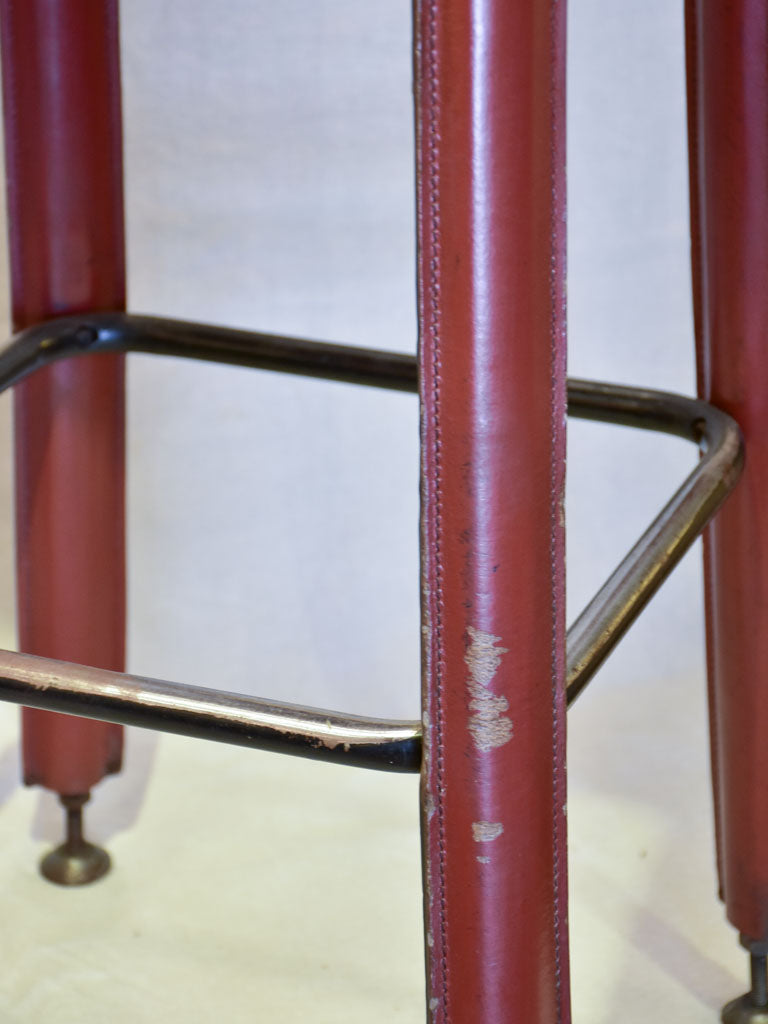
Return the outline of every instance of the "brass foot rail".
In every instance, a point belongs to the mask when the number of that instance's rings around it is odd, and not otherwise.
[[[0,700],[81,716],[262,749],[388,771],[419,772],[421,761],[421,723],[372,719],[127,675],[3,650],[0,654]],[[568,380],[568,413],[573,416],[672,434],[697,443],[702,454],[698,464],[571,627],[567,636],[567,701],[570,706],[729,494],[740,475],[744,456],[739,426],[728,416],[705,402],[669,393],[577,380]],[[122,313],[99,313],[53,320],[18,333],[0,354],[0,392],[58,358],[112,351],[130,351],[198,359],[409,392],[417,391],[417,360],[412,356]]]

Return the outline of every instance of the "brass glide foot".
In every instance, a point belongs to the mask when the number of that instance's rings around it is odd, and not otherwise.
[[[751,991],[726,1005],[722,1012],[722,1024],[768,1024],[768,976],[766,968],[766,958],[768,951],[763,943],[753,943],[742,937],[742,943],[750,952],[751,982]]]
[[[101,878],[110,870],[111,862],[108,853],[103,849],[85,840],[83,833],[83,806],[89,799],[89,794],[72,796],[61,796],[60,800],[66,811],[66,838],[64,843],[46,855],[41,862],[40,869],[45,878],[57,884],[70,886],[87,884]]]
[[[722,1018],[723,1024],[768,1024],[768,1007],[755,1006],[749,993],[739,998],[726,1005],[722,1012]]]

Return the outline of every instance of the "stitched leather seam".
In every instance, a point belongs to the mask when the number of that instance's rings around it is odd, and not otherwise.
[[[16,50],[17,44],[15,9],[15,0],[9,0],[2,24],[5,62],[3,86],[6,92],[5,125],[7,176],[7,210],[10,264],[12,324],[15,330],[20,326],[18,292],[17,284],[23,272],[23,246],[17,220],[13,214],[13,209],[17,204],[17,195],[21,178],[18,139],[19,106]],[[21,586],[20,581],[23,577],[23,568],[17,560],[15,594],[17,602],[17,613],[20,625],[31,616],[31,597],[27,588]],[[17,416],[23,393],[22,386],[14,397],[14,416]],[[19,513],[19,504],[21,497],[20,492],[15,499],[17,522],[23,521]],[[22,307],[22,321],[26,312]]]
[[[435,798],[438,822],[438,847],[439,855],[438,886],[440,941],[440,966],[443,1019],[449,1021],[446,882],[446,852],[444,790],[443,626],[442,495],[441,377],[440,338],[440,184],[439,164],[440,150],[439,116],[440,112],[437,24],[438,0],[431,0],[429,6],[426,59],[429,88],[428,164],[427,171],[430,223],[429,292],[429,326],[432,340],[433,446],[435,473],[434,535],[435,551],[435,626],[434,641],[435,689],[436,787]]]
[[[556,1021],[562,1021],[562,925],[560,911],[560,897],[561,881],[559,809],[558,737],[560,725],[558,685],[560,661],[559,652],[559,612],[557,570],[558,547],[557,540],[560,500],[558,489],[557,459],[559,454],[558,439],[562,427],[559,421],[558,382],[559,300],[558,279],[557,210],[558,202],[557,161],[559,157],[559,118],[557,112],[556,77],[557,45],[557,0],[552,0],[550,7],[550,155],[551,165],[550,244],[550,354],[551,368],[550,391],[550,552],[552,635],[551,648],[552,710],[552,830],[553,852],[553,913],[556,1003]]]
[[[121,60],[118,0],[108,7],[106,14],[106,32],[108,45],[111,44],[115,62],[108,70],[108,86],[110,94],[111,118],[112,171],[114,180],[118,182],[118,203],[112,202],[115,238],[119,240],[120,277],[120,307],[126,308],[126,263],[124,191],[123,130],[121,76]]]
[[[12,168],[7,175],[8,207],[14,206],[19,186],[20,176],[20,160],[18,150],[18,96],[16,60],[9,57],[15,50],[16,35],[15,26],[15,0],[10,0],[3,26],[6,41],[5,52],[9,56],[7,72],[4,84],[8,93],[6,109],[7,113],[6,140],[14,139],[14,143],[10,147],[6,142],[6,161],[12,162]],[[9,230],[11,291],[12,291],[12,307],[16,306],[16,290],[15,285],[22,270],[22,249],[19,231],[9,208],[7,215],[11,230]],[[12,308],[12,321],[15,329],[18,325],[16,315],[17,310]]]
[[[699,397],[710,400],[706,387],[708,351],[704,334],[704,243],[701,220],[701,207],[702,197],[699,182],[701,152],[699,144],[699,30],[698,26],[699,10],[696,0],[686,0],[685,19],[688,97],[690,221],[692,285],[695,317],[694,325],[697,372],[697,390]],[[712,576],[711,554],[713,526],[709,526],[703,537],[703,546],[706,634],[706,657],[708,684],[710,721],[709,726],[717,875],[720,894],[724,899],[725,879],[722,860],[722,814],[720,794],[720,757],[718,727],[718,689],[715,678],[715,659],[714,618],[716,599]]]

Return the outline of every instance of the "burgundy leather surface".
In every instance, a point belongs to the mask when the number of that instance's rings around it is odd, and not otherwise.
[[[13,318],[17,329],[58,314],[85,310],[125,308],[119,60],[116,0],[1,0],[2,60]],[[122,357],[112,355],[59,363],[16,388],[15,401],[19,637],[22,651],[119,670],[124,668],[125,571],[124,564],[124,370]],[[107,772],[119,769],[122,745],[121,727],[27,710],[23,712],[24,779],[69,794],[86,792]]]
[[[434,1024],[550,1024],[570,1020],[566,909],[563,495],[565,430],[564,219],[564,4],[534,0],[419,0],[416,12],[416,77],[422,446],[422,518],[425,764],[423,772],[423,825],[429,1007]]]
[[[730,921],[752,939],[768,939],[768,593],[768,3],[764,0],[734,0],[728,3],[688,0],[687,17],[694,293],[700,394],[737,418],[746,439],[746,467],[740,484],[709,530],[705,548],[712,745],[720,885]]]

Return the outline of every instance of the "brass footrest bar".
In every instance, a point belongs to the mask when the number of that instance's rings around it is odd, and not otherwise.
[[[0,651],[0,699],[18,704],[203,739],[351,765],[400,772],[419,772],[421,757],[421,726],[419,722],[378,720],[276,702],[184,684],[155,680],[29,655]]]
[[[418,772],[421,760],[421,727],[419,722],[361,718],[191,686],[148,679],[11,652],[0,652],[0,700],[86,717],[340,763],[391,771]],[[567,702],[573,702],[732,490],[741,472],[744,455],[739,427],[728,415],[701,401],[669,393],[576,380],[568,381],[568,415],[672,434],[697,443],[703,455],[699,463],[567,632]],[[20,332],[0,354],[0,392],[56,359],[110,351],[129,351],[206,360],[409,392],[417,391],[417,360],[412,356],[122,313],[100,313],[54,320]]]
[[[575,380],[568,381],[568,413],[574,417],[612,423],[675,435],[698,444],[703,458],[569,629],[567,635],[567,702],[571,705],[731,492],[741,473],[745,456],[740,429],[731,417],[703,401],[665,392]]]
[[[417,392],[417,365],[414,356],[261,333],[249,332],[212,325],[121,313],[97,313],[48,321],[19,332],[0,354],[0,392],[35,370],[55,360],[84,354],[104,352],[132,352],[200,360],[408,392]]]

